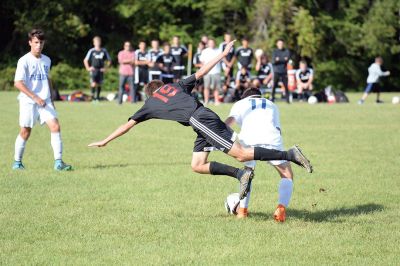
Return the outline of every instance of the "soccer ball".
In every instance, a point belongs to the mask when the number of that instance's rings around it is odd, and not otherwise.
[[[314,104],[318,103],[318,101],[317,97],[313,96],[310,96],[308,99],[308,103],[310,104]]]
[[[225,202],[225,208],[228,213],[229,214],[236,215],[239,204],[238,204],[240,201],[239,197],[239,193],[233,193],[229,195],[228,195]]]
[[[116,95],[115,93],[109,93],[109,95],[108,93],[106,97],[108,101],[113,101],[115,99]]]
[[[261,57],[263,54],[264,53],[262,49],[257,49],[255,52],[256,57]]]
[[[400,97],[398,96],[394,96],[392,99],[392,104],[399,104],[400,102]]]

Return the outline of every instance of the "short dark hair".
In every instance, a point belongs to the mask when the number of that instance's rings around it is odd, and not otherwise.
[[[243,36],[245,37],[242,37],[242,41],[249,41],[249,38],[247,36]]]
[[[255,95],[257,96],[261,96],[262,95],[260,90],[257,88],[250,88],[246,90],[245,90],[241,97],[241,99],[247,98],[247,97]]]
[[[28,37],[30,41],[35,37],[42,41],[45,40],[45,36],[44,31],[38,28],[34,28],[36,29],[32,29],[28,34]]]
[[[148,97],[152,96],[154,92],[155,91],[164,85],[164,84],[165,83],[160,80],[154,79],[147,84],[144,89],[145,93]]]
[[[307,61],[303,59],[304,60],[300,60],[299,64],[303,64],[307,65]]]
[[[275,41],[277,42],[280,41],[285,42],[283,38],[279,38]]]

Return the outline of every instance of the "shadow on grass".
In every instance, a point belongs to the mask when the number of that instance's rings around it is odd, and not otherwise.
[[[128,164],[106,164],[102,165],[98,164],[97,165],[88,167],[88,168],[93,169],[99,169],[116,168],[122,168],[127,167],[130,165]]]
[[[290,209],[286,212],[288,217],[292,217],[306,221],[311,222],[324,222],[328,221],[335,222],[340,222],[340,218],[363,215],[364,214],[370,214],[378,212],[384,210],[384,205],[369,203],[371,204],[367,204],[359,205],[349,208],[342,208],[327,210],[318,211],[300,210],[296,210]],[[273,214],[269,214],[258,212],[252,212],[250,215],[256,219],[271,219]]]
[[[164,165],[171,166],[172,164],[175,165],[190,165],[190,162],[173,162],[175,163],[167,162],[148,162],[150,163],[142,162],[134,162],[130,164],[117,164],[119,163],[113,164],[97,164],[94,166],[90,166],[87,168],[94,169],[98,169],[117,168],[123,168],[131,166],[155,166]]]

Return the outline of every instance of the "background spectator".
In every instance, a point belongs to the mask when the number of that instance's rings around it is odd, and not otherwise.
[[[367,85],[365,89],[365,91],[362,97],[358,102],[359,104],[363,104],[371,90],[376,91],[377,95],[376,103],[382,103],[384,102],[380,100],[380,91],[381,89],[379,84],[379,80],[381,76],[389,76],[391,71],[387,71],[383,72],[381,68],[383,61],[382,57],[379,56],[375,58],[375,62],[371,64],[369,68],[368,69]]]
[[[149,54],[148,56],[150,61],[148,67],[149,65],[149,79],[150,81],[154,79],[161,79],[161,71],[156,62],[158,57],[162,52],[162,51],[159,46],[159,41],[157,40],[152,40],[151,43],[151,49],[149,50]]]
[[[213,91],[215,104],[217,105],[220,103],[219,98],[219,93],[221,89],[221,77],[220,73],[221,71],[221,67],[219,63],[210,70],[208,74],[204,76],[203,81],[204,79],[204,104],[207,105],[209,101],[210,91]],[[217,47],[216,49],[216,44],[214,39],[209,39],[208,44],[208,48],[203,50],[200,57],[200,61],[204,64],[208,62],[220,54],[221,52]]]
[[[101,39],[98,35],[93,38],[93,45],[94,47],[89,50],[86,55],[83,61],[86,70],[90,72],[90,84],[92,99],[96,101],[100,100],[101,85],[102,85],[104,77],[104,73],[111,63],[111,58],[108,53],[106,49],[101,47]]]
[[[129,88],[129,94],[132,103],[137,101],[135,97],[136,93],[134,89],[134,73],[135,55],[132,49],[131,44],[128,40],[124,44],[123,49],[118,53],[119,71],[119,80],[118,103],[122,105],[123,96],[125,89],[125,84],[128,84]]]
[[[274,50],[272,54],[273,69],[274,75],[274,79],[272,93],[272,101],[275,101],[275,91],[279,81],[282,81],[283,85],[284,85],[285,95],[287,103],[290,103],[288,88],[287,65],[288,62],[290,58],[290,54],[289,50],[284,47],[284,42],[282,39],[278,39],[276,43],[277,49]]]
[[[174,58],[174,64],[173,68],[174,72],[174,82],[178,82],[184,74],[184,69],[185,69],[183,57],[187,55],[187,48],[180,44],[180,39],[178,36],[174,36],[172,40],[171,53]]]
[[[157,63],[162,72],[162,81],[166,84],[173,82],[174,76],[173,70],[173,66],[175,62],[174,56],[171,54],[171,50],[170,43],[166,42],[163,47],[163,52],[157,59]]]
[[[201,42],[205,45],[203,46],[207,47],[209,38],[208,37],[207,35],[202,35],[201,38]]]
[[[204,43],[200,41],[198,44],[196,53],[195,54],[193,57],[193,64],[197,69],[201,68],[202,64],[203,65],[201,61],[200,60],[200,56],[202,52],[205,48],[205,47]]]
[[[240,100],[243,93],[246,89],[250,88],[251,82],[250,76],[250,72],[246,67],[242,66],[241,68],[238,72],[236,76],[235,84],[235,88],[234,101]]]
[[[253,57],[253,49],[249,47],[249,43],[247,38],[243,38],[241,44],[242,42],[242,46],[237,49],[235,55],[238,61],[238,70],[239,70],[243,67],[244,67],[249,71],[251,71],[252,65],[251,65]]]
[[[140,41],[139,43],[139,47],[140,48],[135,51],[135,66],[136,64],[135,71],[135,89],[136,93],[139,89],[139,86],[145,86],[148,82],[149,73],[148,70],[148,66],[150,62],[150,59],[148,54],[146,50],[146,44],[144,41]],[[135,97],[137,96],[136,94]]]
[[[255,69],[257,72],[257,78],[253,80],[253,85],[258,88],[262,87],[260,86],[272,87],[273,83],[273,69],[272,64],[268,61],[268,57],[264,54],[263,54],[259,56],[256,56],[257,63],[256,64]]]
[[[299,68],[296,72],[296,80],[297,88],[299,95],[299,99],[301,100],[305,99],[306,101],[310,95],[311,97],[311,92],[313,88],[313,84],[312,83],[314,78],[313,75],[313,69],[309,68],[306,61],[302,60],[301,62],[300,60]]]
[[[224,91],[226,92],[230,85],[230,83],[233,77],[233,66],[235,54],[235,49],[233,46],[231,50],[229,53],[226,57],[224,57],[222,62],[221,63],[222,68],[224,71],[225,82],[224,83]],[[219,48],[222,52],[225,48],[226,44],[232,41],[232,37],[230,33],[225,33],[224,36],[224,40],[225,41],[220,44]]]

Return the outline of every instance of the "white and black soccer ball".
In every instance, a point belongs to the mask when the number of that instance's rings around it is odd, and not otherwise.
[[[228,214],[236,215],[237,214],[237,210],[239,206],[240,199],[239,198],[239,193],[233,193],[229,195],[228,195],[225,201],[225,208]]]
[[[394,96],[392,99],[392,104],[399,104],[400,102],[400,97],[398,96]]]
[[[108,93],[106,97],[108,101],[112,101],[116,98],[116,94],[114,93],[109,93],[109,95]]]
[[[262,49],[257,49],[255,52],[256,57],[261,57],[264,53]]]
[[[318,103],[318,100],[316,96],[310,96],[308,99],[308,103],[310,104],[314,104]]]

